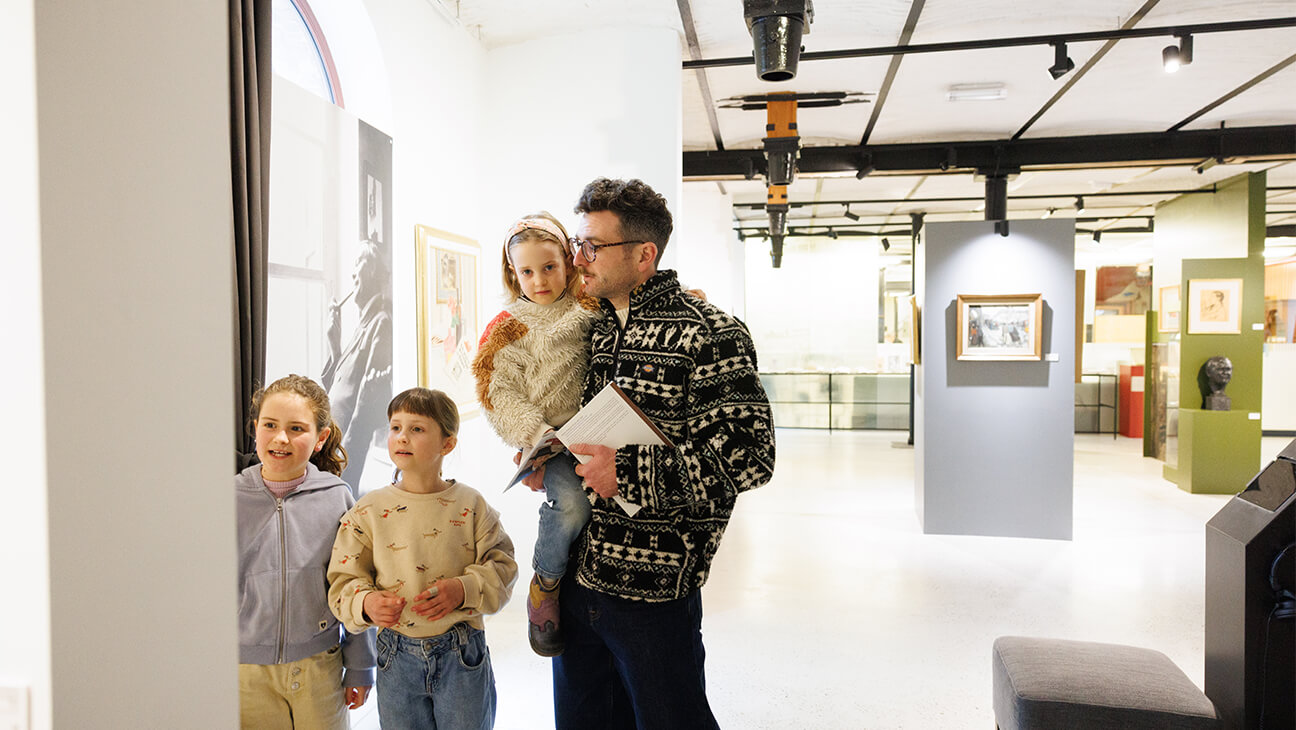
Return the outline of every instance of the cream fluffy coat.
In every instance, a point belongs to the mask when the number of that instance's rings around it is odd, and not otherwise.
[[[597,300],[566,297],[551,304],[541,305],[523,300],[513,302],[488,328],[473,364],[478,396],[489,423],[506,443],[520,449],[529,448],[546,429],[560,427],[579,410],[584,379],[588,364],[588,334],[591,323],[597,316]]]

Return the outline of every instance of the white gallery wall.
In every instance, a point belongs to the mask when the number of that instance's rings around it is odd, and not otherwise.
[[[762,372],[805,370],[878,372],[878,338],[879,243],[874,239],[795,237],[786,240],[781,268],[772,268],[769,241],[751,238],[742,243],[746,263],[747,321],[755,343]]]
[[[9,629],[0,633],[0,690],[8,703],[14,701],[14,692],[31,711],[33,729],[51,729],[49,540],[46,477],[46,431],[44,377],[44,350],[39,223],[35,44],[33,2],[26,0],[5,3],[5,18],[0,27],[0,96],[6,100],[6,112],[0,119],[0,130],[7,142],[0,156],[5,173],[0,178],[0,218],[6,226],[5,265],[0,267],[0,306],[6,314],[5,339],[9,354],[0,366],[5,383],[4,408],[8,416],[0,420],[0,440],[16,458],[9,458],[0,496],[10,514],[21,518],[7,520],[6,541],[10,555],[6,600],[0,602],[0,623]]]
[[[915,369],[915,505],[925,533],[1070,539],[1072,532],[1072,497],[1074,462],[1074,337],[1075,327],[1074,222],[1069,220],[1012,221],[1009,237],[998,236],[989,222],[935,223],[926,225],[923,244],[919,248],[921,365]],[[960,294],[1043,294],[1042,361],[972,361],[956,359],[956,301]]]
[[[481,216],[474,231],[483,249],[484,316],[488,318],[501,309],[500,252],[508,226],[523,214],[548,209],[574,234],[576,217],[572,210],[584,186],[597,177],[640,178],[665,197],[673,214],[678,218],[681,195],[679,38],[673,28],[611,28],[549,37],[493,48],[487,54],[483,99],[485,131],[477,155],[481,173]],[[662,267],[670,269],[678,252],[667,246]]]
[[[745,253],[733,227],[732,196],[722,190],[716,182],[684,184],[676,221],[676,234],[672,243],[675,268],[684,287],[704,290],[710,302],[741,319],[746,317],[746,298]]]
[[[4,294],[22,320],[14,329],[25,361],[14,389],[26,433],[15,440],[25,460],[6,483],[20,489],[8,504],[22,544],[12,552],[20,574],[0,614],[9,621],[0,667],[8,682],[33,688],[33,728],[233,727],[237,721],[234,507],[230,484],[233,413],[232,289],[227,3],[217,0],[178,3],[150,0],[124,5],[71,0],[57,4],[23,5],[15,26],[7,12],[0,39],[6,71],[7,124],[18,126],[15,167],[6,166],[6,205],[17,204],[18,245],[7,249],[4,279],[32,277]]]

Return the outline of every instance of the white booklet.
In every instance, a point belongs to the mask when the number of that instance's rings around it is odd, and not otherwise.
[[[615,382],[610,382],[565,424],[555,431],[548,433],[521,458],[519,467],[505,489],[510,488],[537,467],[538,463],[561,451],[566,445],[583,443],[605,446],[614,449],[630,444],[674,446],[666,435],[659,430]],[[642,507],[629,502],[618,495],[615,499],[625,512],[633,517]],[[584,463],[591,457],[576,454],[577,459]]]

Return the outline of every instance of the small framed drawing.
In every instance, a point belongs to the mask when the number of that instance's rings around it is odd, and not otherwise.
[[[958,295],[956,314],[956,359],[961,360],[1004,361],[1037,361],[1042,359],[1042,294],[985,295]]]
[[[910,335],[910,362],[916,365],[921,363],[921,355],[920,340],[921,326],[920,309],[916,295],[910,295],[908,299],[909,300],[911,320]]]
[[[1240,318],[1241,314],[1242,278],[1236,279],[1194,279],[1188,281],[1187,315],[1187,334],[1241,334]]]
[[[478,273],[479,247],[474,240],[417,224],[415,258],[416,273],[418,382],[420,386],[442,390],[457,402],[462,417],[476,409],[475,382],[471,373],[471,363],[475,355],[479,332],[478,303]]]
[[[1159,291],[1158,318],[1158,332],[1178,332],[1180,328],[1180,285],[1161,287]]]

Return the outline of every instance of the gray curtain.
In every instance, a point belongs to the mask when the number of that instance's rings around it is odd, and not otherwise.
[[[271,93],[271,0],[229,0],[230,27],[231,150],[236,288],[234,327],[237,393],[235,436],[236,466],[241,467],[255,458],[254,442],[248,434],[251,396],[264,379],[265,362],[270,140]]]

